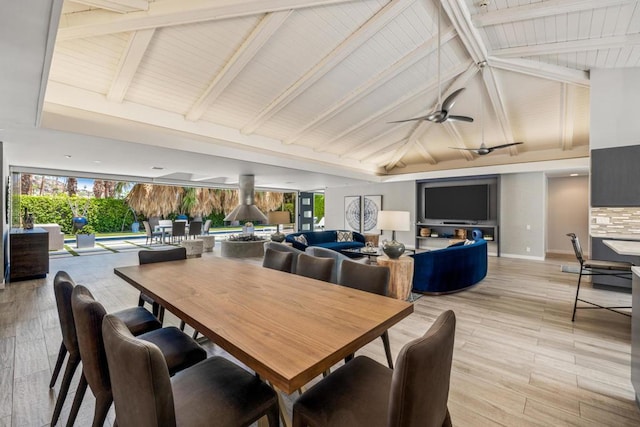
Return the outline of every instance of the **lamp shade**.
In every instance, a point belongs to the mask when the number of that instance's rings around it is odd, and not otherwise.
[[[268,219],[267,223],[269,224],[276,225],[287,224],[291,223],[290,219],[290,215],[289,211],[272,211],[267,213]]]
[[[407,211],[379,211],[377,219],[377,227],[382,230],[395,231],[410,231],[410,213]]]

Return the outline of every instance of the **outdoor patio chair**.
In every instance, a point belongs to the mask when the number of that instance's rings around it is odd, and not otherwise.
[[[153,243],[154,241],[158,242],[161,240],[163,232],[159,231],[153,231],[153,229],[148,221],[143,221],[143,225],[145,229],[146,235],[146,240],[145,244],[149,244],[149,242]]]
[[[205,222],[202,230],[202,234],[209,234],[209,232],[211,225],[212,221],[211,219],[207,219]]]
[[[200,221],[194,221],[190,222],[189,227],[188,237],[191,237],[196,238],[201,235],[202,229],[202,222]]]
[[[174,221],[172,224],[171,236],[172,242],[180,241],[184,238],[186,238],[186,222],[184,221]]]

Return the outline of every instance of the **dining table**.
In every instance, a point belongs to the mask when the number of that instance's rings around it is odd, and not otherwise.
[[[158,225],[154,226],[154,231],[156,232],[160,231],[162,233],[161,235],[161,239],[162,243],[166,243],[166,237],[171,236],[170,232],[172,231],[173,225],[174,224],[160,224],[162,225]],[[185,225],[185,233],[188,234],[189,230],[189,225],[187,222]]]
[[[114,273],[156,301],[255,372],[277,389],[289,395],[381,335],[385,331],[414,311],[411,303],[268,268],[242,261],[217,257],[208,257],[176,261],[114,268]]]

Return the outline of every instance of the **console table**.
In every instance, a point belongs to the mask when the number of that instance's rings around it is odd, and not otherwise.
[[[27,230],[20,228],[12,228],[10,232],[9,249],[10,253],[9,274],[9,282],[38,278],[45,278],[49,270],[49,241],[48,232],[41,228],[35,228]]]

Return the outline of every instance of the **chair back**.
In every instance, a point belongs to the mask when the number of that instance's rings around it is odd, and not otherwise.
[[[387,296],[390,276],[390,271],[388,267],[382,266],[363,264],[349,260],[345,260],[342,264],[340,275],[338,279],[338,284],[344,286],[373,293],[380,295]]]
[[[189,225],[189,235],[192,236],[198,236],[202,234],[202,221],[192,221]]]
[[[110,314],[105,316],[102,325],[102,330],[113,393],[113,398],[115,405],[117,422],[119,427],[140,426],[176,426],[175,410],[168,368],[163,354],[155,344],[135,338],[120,319]]]
[[[72,278],[64,271],[58,271],[53,281],[55,299],[60,323],[63,343],[68,352],[72,354],[79,352],[77,337],[72,308],[72,294],[73,290],[76,285]]]
[[[439,316],[423,337],[414,340],[405,345],[399,353],[393,375],[389,403],[389,414],[387,426],[423,427],[451,425],[447,405],[450,383],[450,378],[455,332],[456,319],[453,311],[447,310]]]
[[[108,367],[104,348],[101,325],[106,312],[103,306],[95,300],[90,291],[82,285],[77,285],[72,292],[72,306],[80,353],[83,365],[83,372],[87,382],[94,395],[111,392]]]
[[[323,258],[331,258],[335,260],[330,281],[332,283],[337,283],[338,277],[341,267],[343,261],[349,259],[349,258],[334,250],[318,246],[310,246],[305,249],[305,253],[312,256]]]
[[[153,230],[151,227],[149,222],[147,221],[143,221],[143,225],[145,229],[146,235],[148,237],[152,237],[152,234]]]
[[[171,233],[173,237],[180,236],[185,236],[186,222],[187,221],[174,221],[172,224],[172,231]]]
[[[204,224],[203,229],[203,234],[208,234],[212,221],[211,219],[207,219]]]
[[[265,253],[268,248],[278,251],[285,252],[293,254],[293,258],[292,262],[291,273],[296,273],[297,268],[297,264],[298,258],[300,254],[305,253],[304,252],[286,244],[272,241],[268,241],[264,243]]]
[[[263,260],[263,267],[286,272],[291,274],[291,270],[293,261],[293,254],[291,253],[278,251],[270,248],[266,248]]]
[[[311,256],[304,253],[301,253],[298,257],[296,269],[296,274],[307,277],[328,282],[330,282],[333,269],[336,261],[332,258],[323,258]]]
[[[574,250],[575,255],[577,259],[580,262],[581,266],[584,262],[584,259],[583,254],[579,240],[575,233],[568,233],[567,236],[569,236]]]
[[[148,222],[150,226],[151,230],[155,230],[155,227],[159,225],[160,225],[160,221],[158,217],[157,216],[153,216],[148,218]]]
[[[148,250],[143,250],[138,252],[139,264],[146,264],[187,259],[186,248],[182,247],[165,250],[156,251]]]

